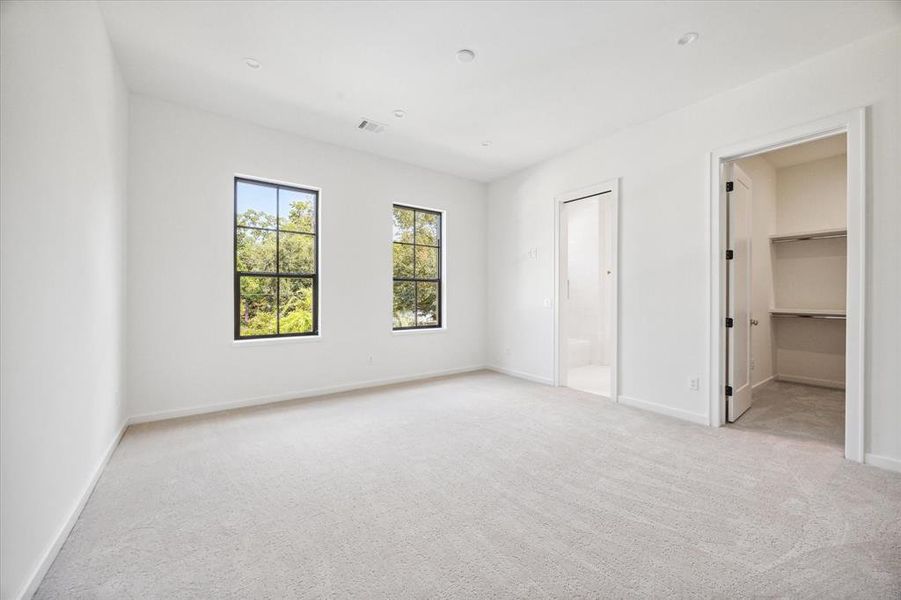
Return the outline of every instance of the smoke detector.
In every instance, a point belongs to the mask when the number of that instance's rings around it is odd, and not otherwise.
[[[358,129],[373,133],[379,133],[385,130],[387,126],[384,124],[368,119],[364,118],[358,125]]]

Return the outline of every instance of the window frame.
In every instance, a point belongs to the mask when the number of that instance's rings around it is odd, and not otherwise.
[[[392,203],[392,219],[395,208],[414,211],[413,224],[413,242],[397,242],[392,237],[392,332],[409,332],[443,330],[445,325],[444,286],[444,273],[445,213],[441,210],[397,203]],[[437,323],[429,325],[417,325],[402,327],[395,327],[393,311],[394,301],[394,284],[400,282],[411,282],[415,284],[421,282],[437,284]],[[416,244],[416,213],[424,213],[438,216],[438,245]],[[437,252],[437,278],[416,277],[415,267],[416,253],[416,246],[428,248],[435,248]],[[413,277],[395,277],[394,272],[394,248],[395,244],[413,247]],[[418,323],[415,307],[418,297],[414,292],[414,321]]]
[[[235,342],[254,340],[274,340],[290,338],[305,338],[318,337],[320,333],[320,321],[319,298],[321,262],[320,243],[320,208],[321,190],[318,188],[255,178],[236,174],[233,180],[233,264],[234,306],[233,311],[234,325],[233,334]],[[313,236],[314,241],[313,245],[315,273],[281,273],[280,268],[280,235],[281,231],[279,189],[303,193],[315,194],[314,219],[313,233],[284,230],[284,233]],[[241,301],[240,282],[242,277],[270,277],[276,279],[275,302],[276,326],[277,330],[276,334],[241,335],[241,318],[240,309]],[[312,328],[310,332],[282,333],[278,331],[280,327],[280,291],[281,279],[310,279],[312,283]],[[275,228],[259,227],[250,227],[238,224],[238,183],[244,183],[274,188],[276,192]],[[239,228],[273,232],[276,237],[275,272],[238,271],[238,234]]]

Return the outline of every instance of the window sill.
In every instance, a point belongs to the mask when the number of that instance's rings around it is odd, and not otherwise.
[[[319,342],[322,338],[321,334],[309,336],[296,336],[276,338],[264,338],[240,340],[232,340],[232,347],[240,348],[274,345]]]
[[[392,335],[397,336],[416,335],[420,334],[439,333],[443,333],[447,331],[447,327],[441,327],[437,328],[410,329],[402,330],[392,330]]]

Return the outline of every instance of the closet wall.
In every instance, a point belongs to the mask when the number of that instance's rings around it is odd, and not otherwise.
[[[774,308],[843,314],[846,308],[847,237],[826,237],[793,241],[774,241],[771,245],[772,257]],[[778,236],[802,232],[840,231],[846,229],[847,168],[845,155],[839,155],[776,170],[776,217],[774,234]],[[806,318],[773,316],[772,320],[774,356],[777,379],[843,388],[845,379],[845,320],[840,318]]]
[[[840,318],[809,318],[780,314],[785,312],[843,314],[846,307],[846,237],[836,237],[783,241],[777,238],[799,233],[842,232],[846,227],[847,166],[844,154],[794,164],[805,152],[814,156],[823,152],[812,145],[774,152],[736,161],[739,166],[752,180],[752,242],[751,316],[759,322],[751,331],[751,381],[754,386],[774,379],[843,388],[845,377],[845,320]]]

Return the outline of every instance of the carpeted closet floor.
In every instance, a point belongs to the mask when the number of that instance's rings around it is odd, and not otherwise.
[[[899,598],[901,594],[901,474],[846,462],[831,441],[740,427],[709,428],[622,406],[575,390],[544,386],[493,373],[479,373],[132,427],[125,435],[70,536],[37,593],[37,598],[593,598],[702,597]]]

